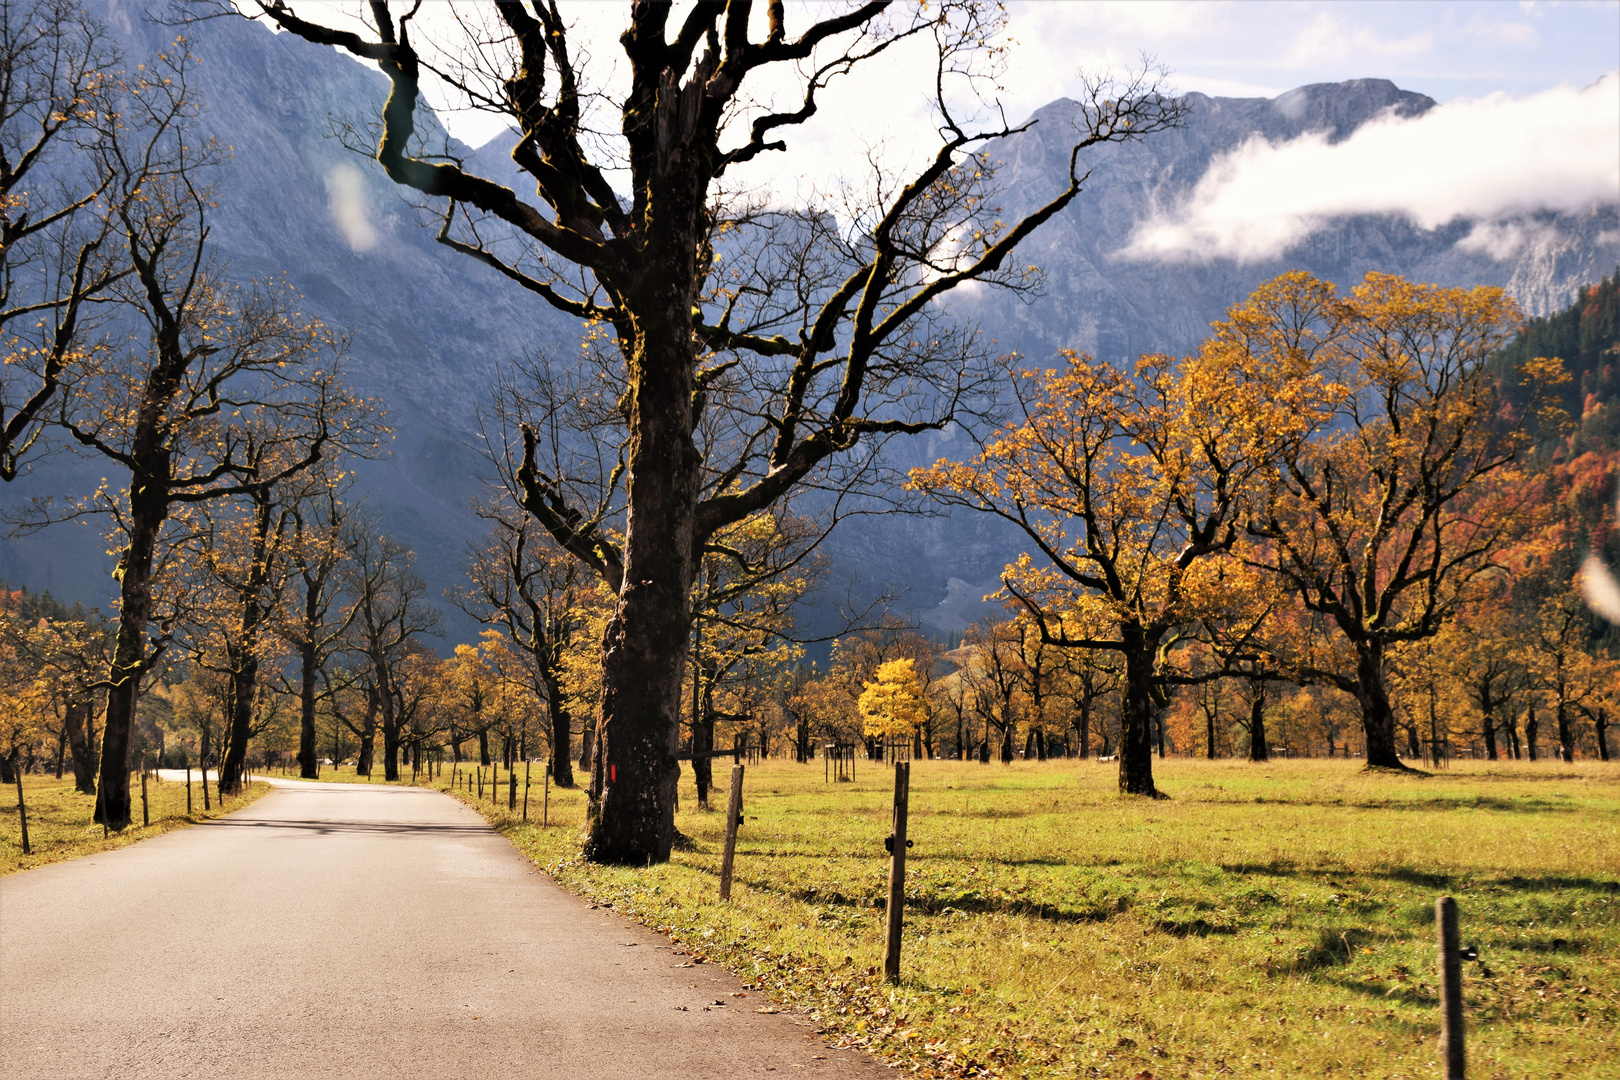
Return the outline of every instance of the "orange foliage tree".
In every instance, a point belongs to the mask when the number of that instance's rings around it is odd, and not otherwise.
[[[1133,372],[1068,351],[1064,368],[1021,372],[1011,381],[1021,417],[992,435],[976,459],[912,471],[910,483],[942,503],[993,514],[1019,528],[1032,548],[1002,575],[1006,593],[1023,604],[1046,640],[1061,647],[1112,651],[1120,656],[1123,675],[1118,783],[1122,792],[1157,796],[1151,762],[1154,711],[1168,704],[1167,654],[1183,628],[1222,608],[1227,590],[1223,563],[1241,537],[1245,496],[1278,439],[1301,432],[1322,415],[1317,373],[1302,369],[1295,385],[1276,385],[1258,377],[1242,353],[1206,347],[1198,356],[1181,360],[1159,355],[1143,357]]]
[[[1238,358],[1271,384],[1278,399],[1294,392],[1299,374],[1307,371],[1326,391],[1309,425],[1279,443],[1247,527],[1267,543],[1263,565],[1351,647],[1354,670],[1314,670],[1308,673],[1355,696],[1360,706],[1369,767],[1403,768],[1396,754],[1394,715],[1387,678],[1391,648],[1431,637],[1494,569],[1502,550],[1529,527],[1535,513],[1533,493],[1515,459],[1531,444],[1527,416],[1550,422],[1554,407],[1545,396],[1564,377],[1558,360],[1528,360],[1517,373],[1530,392],[1529,407],[1515,411],[1484,362],[1512,338],[1522,319],[1514,302],[1500,288],[1441,288],[1374,273],[1345,298],[1329,283],[1296,271],[1265,284],[1217,326],[1214,348]]]

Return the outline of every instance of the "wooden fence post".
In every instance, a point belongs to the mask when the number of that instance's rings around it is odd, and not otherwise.
[[[150,826],[149,815],[147,785],[147,777],[148,775],[143,762],[143,767],[141,773],[141,794],[143,813],[143,827]]]
[[[27,823],[21,767],[14,774],[16,783],[23,855],[31,855],[31,847]]]
[[[526,824],[528,808],[532,759],[525,757],[524,795],[522,820]]]
[[[1437,942],[1440,954],[1439,965],[1441,988],[1442,1021],[1440,1048],[1445,1080],[1463,1080],[1465,1073],[1464,1024],[1461,979],[1462,952],[1456,902],[1450,896],[1441,896],[1436,903]]]
[[[731,893],[737,833],[742,809],[742,789],[744,766],[735,763],[732,772],[720,882],[720,899],[729,901]]]
[[[895,766],[895,780],[893,814],[893,831],[889,843],[891,854],[887,916],[885,979],[891,983],[899,982],[904,903],[904,886],[906,851],[909,845],[907,838],[907,825],[909,790],[909,762],[896,761]]]
[[[543,827],[549,827],[549,790],[552,764],[548,761],[545,769],[543,807]]]
[[[187,814],[188,818],[192,816],[193,808],[191,781],[191,769],[188,763],[186,770],[186,784]]]

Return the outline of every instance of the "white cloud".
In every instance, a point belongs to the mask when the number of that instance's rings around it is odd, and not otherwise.
[[[1457,247],[1463,250],[1487,254],[1500,263],[1510,260],[1527,247],[1545,250],[1553,247],[1564,238],[1552,224],[1531,220],[1482,221],[1475,224],[1468,235],[1458,242]]]
[[[1536,210],[1572,210],[1620,200],[1620,72],[1613,72],[1583,90],[1563,87],[1518,99],[1499,94],[1441,105],[1412,120],[1390,116],[1368,123],[1337,145],[1315,132],[1276,146],[1259,137],[1213,161],[1184,204],[1140,225],[1125,253],[1136,258],[1178,259],[1206,255],[1252,261],[1274,258],[1333,219],[1358,214],[1399,214],[1430,230],[1457,219],[1491,221]],[[1532,240],[1527,234],[1477,232],[1467,240],[1492,253]]]
[[[328,175],[326,183],[329,201],[329,209],[334,223],[355,252],[371,251],[377,245],[377,234],[371,223],[365,192],[365,181],[362,173],[351,163],[343,162],[334,167]]]

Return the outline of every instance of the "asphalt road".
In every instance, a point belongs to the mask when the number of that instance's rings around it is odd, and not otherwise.
[[[889,1076],[888,1070],[862,1055],[827,1048],[806,1018],[754,1011],[768,1003],[715,965],[688,966],[668,940],[604,909],[592,909],[544,877],[476,814],[446,795],[419,789],[278,782],[277,790],[234,814],[121,849],[0,878],[0,1076],[7,1078],[426,1077],[618,1080],[812,1075],[825,1078]]]

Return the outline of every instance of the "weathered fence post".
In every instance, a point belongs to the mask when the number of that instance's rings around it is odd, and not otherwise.
[[[543,827],[549,827],[549,790],[552,765],[549,760],[545,768],[544,779],[543,812],[543,819],[542,823]]]
[[[141,793],[143,816],[143,827],[149,826],[148,790],[147,792],[148,783],[147,779],[148,775],[143,763],[143,767],[141,771]]]
[[[193,808],[191,781],[191,769],[188,763],[186,770],[186,784],[187,814],[188,818],[192,816]]]
[[[909,790],[909,762],[896,761],[895,766],[895,780],[893,814],[893,831],[889,841],[891,861],[887,907],[887,921],[885,971],[885,980],[894,983],[899,981],[904,904],[904,884],[906,853],[909,843],[907,839],[907,825]]]
[[[21,768],[19,767],[15,774],[23,855],[31,855],[31,847],[28,830]]]
[[[524,793],[522,821],[526,824],[531,781],[531,774],[532,760],[526,757],[525,762]]]
[[[1465,1073],[1464,1025],[1461,980],[1462,953],[1456,903],[1450,896],[1441,896],[1436,903],[1436,915],[1441,989],[1442,1021],[1440,1046],[1445,1080],[1463,1080]]]
[[[742,806],[742,789],[744,766],[735,763],[732,772],[720,883],[720,899],[729,901],[731,893],[737,833],[740,822]]]

